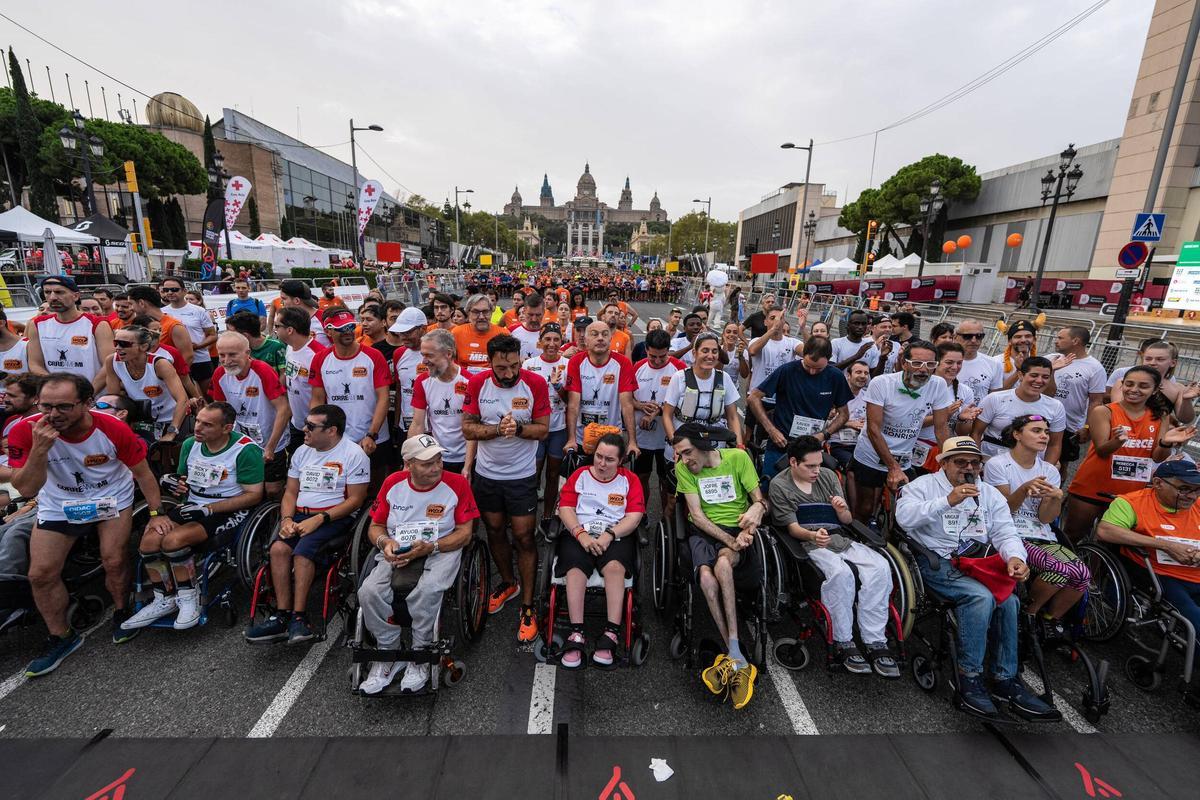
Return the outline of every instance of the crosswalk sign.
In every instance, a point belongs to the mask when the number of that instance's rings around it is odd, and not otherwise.
[[[1157,242],[1161,240],[1165,222],[1165,213],[1138,213],[1136,217],[1131,236],[1131,241],[1138,242]]]

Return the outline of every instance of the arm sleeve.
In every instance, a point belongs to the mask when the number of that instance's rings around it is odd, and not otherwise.
[[[535,373],[529,372],[525,377],[533,393],[533,408],[532,415],[534,419],[551,415],[552,411],[549,396],[549,391],[547,383],[543,377]]]
[[[621,358],[618,380],[618,393],[625,392],[635,392],[638,387],[635,375],[631,364],[627,358]]]
[[[662,403],[679,409],[681,396],[683,391],[685,378],[683,372],[676,372],[671,378],[669,383],[665,391],[662,396]]]
[[[251,363],[251,367],[258,375],[262,383],[265,396],[269,400],[273,400],[285,394],[286,390],[281,382],[277,371],[263,361],[255,359]]]
[[[559,506],[574,508],[578,505],[579,496],[577,488],[578,477],[588,468],[586,467],[581,467],[574,472],[567,480],[564,485],[560,490],[559,497]]]
[[[19,420],[9,433],[7,442],[8,450],[9,466],[15,469],[23,466],[29,453],[32,443],[32,429],[30,423],[26,420]]]
[[[756,386],[750,388],[756,389],[763,393],[768,398],[775,396],[778,389],[778,375],[783,371],[780,369],[776,369]]]
[[[211,396],[214,401],[224,401],[227,399],[224,393],[221,381],[225,374],[224,366],[218,366],[214,372],[211,379],[210,392]]]
[[[1123,497],[1116,497],[1102,516],[1102,521],[1123,528],[1133,530],[1137,523],[1137,515],[1132,505]]]
[[[768,487],[769,509],[769,519],[771,524],[781,529],[785,529],[793,521],[795,513],[794,509],[789,511],[788,506],[791,505],[787,497],[787,491],[780,481],[772,479]]]
[[[265,476],[265,468],[262,451],[257,445],[249,444],[243,447],[236,460],[236,479],[239,484],[248,485],[263,483]]]
[[[993,523],[989,532],[989,538],[1000,553],[1006,560],[1015,557],[1024,561],[1028,559],[1028,554],[1020,536],[1016,530],[1006,499],[997,491],[987,493],[988,514]],[[983,495],[981,490],[981,500]]]
[[[942,380],[938,385],[936,397],[932,399],[931,405],[933,410],[938,411],[948,408],[955,400],[954,394],[948,385]]]
[[[1009,485],[1009,481],[1001,466],[1000,460],[996,458],[992,458],[985,462],[983,472],[983,481],[993,486]],[[1010,490],[1017,488],[1013,486],[1009,486]]]
[[[387,477],[381,487],[379,494],[371,507],[370,516],[373,523],[381,525],[386,525],[390,511],[390,503],[387,499],[391,489],[408,475],[404,472],[396,472]]]
[[[347,485],[365,484],[370,482],[370,464],[369,459],[364,452],[360,448],[356,446],[355,451],[345,464]]]
[[[1065,430],[1066,426],[1066,422],[1065,409],[1061,402],[1054,400],[1055,407],[1051,414],[1049,426],[1050,432],[1061,432]]]
[[[176,470],[177,475],[186,476],[188,469],[187,465],[191,450],[195,443],[194,437],[188,437],[183,443],[181,449]]]
[[[836,409],[849,403],[853,396],[850,391],[848,383],[843,372],[831,382],[833,391],[832,398],[832,407]]]
[[[1098,367],[1092,371],[1088,388],[1089,394],[1097,394],[1104,393],[1106,386],[1106,373],[1103,367]]]
[[[698,494],[698,484],[696,476],[686,467],[682,461],[678,461],[675,465],[675,469],[678,493],[683,494]]]
[[[989,391],[995,391],[1001,388],[1003,384],[1003,366],[999,360],[992,360],[992,375],[989,387]]]
[[[759,478],[756,472],[748,454],[743,450],[730,450],[736,460],[736,474],[744,492],[749,496],[754,489],[759,488],[760,484]]]
[[[985,423],[989,423],[995,418],[995,411],[996,401],[992,399],[995,395],[989,393],[980,405],[981,411],[977,419]]]
[[[427,408],[427,401],[424,386],[429,372],[418,376],[414,384],[412,400],[412,408],[426,410]]]
[[[491,375],[491,370],[486,371],[472,376],[467,384],[466,393],[463,401],[462,410],[463,414],[469,414],[481,416],[481,410],[479,404],[479,395],[485,381],[489,379]]]
[[[935,518],[940,518],[942,513],[949,508],[949,503],[946,497],[939,494],[931,498],[923,497],[922,487],[915,482],[907,485],[902,490],[896,504],[896,521],[903,528],[910,531]]]
[[[332,350],[325,350],[318,353],[313,359],[310,365],[309,372],[309,384],[314,387],[323,388],[323,381],[321,373],[321,369],[323,362],[328,354]]]
[[[569,360],[567,368],[567,375],[565,387],[567,391],[572,391],[578,393],[582,391],[580,372],[581,357],[586,358],[586,353],[578,353]]]
[[[147,446],[144,440],[134,434],[131,428],[112,417],[103,416],[105,423],[101,425],[101,429],[114,445],[118,459],[128,467],[132,467],[145,460],[147,453]],[[109,419],[113,424],[106,424]]]

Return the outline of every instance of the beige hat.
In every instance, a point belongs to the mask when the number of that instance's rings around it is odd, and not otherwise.
[[[427,434],[423,434],[414,438],[408,439],[404,443],[401,450],[402,459],[406,461],[413,460],[426,461],[444,453],[445,449],[439,444],[435,438]]]
[[[982,453],[976,441],[971,436],[958,436],[947,438],[942,445],[941,450],[936,459],[939,463],[949,457],[963,455],[972,455],[982,458]]]

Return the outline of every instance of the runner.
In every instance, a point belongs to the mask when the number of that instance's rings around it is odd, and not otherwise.
[[[832,340],[832,353],[831,362],[839,369],[844,370],[856,361],[863,361],[868,364],[873,376],[877,374],[880,358],[880,353],[875,340],[866,336],[870,323],[870,318],[866,311],[856,310],[851,312],[846,322],[847,335]]]
[[[1140,356],[1140,364],[1155,368],[1164,378],[1159,390],[1173,405],[1173,415],[1180,424],[1188,424],[1196,420],[1195,402],[1200,396],[1200,383],[1183,384],[1172,379],[1178,360],[1178,349],[1174,344],[1156,339],[1144,341]],[[1114,370],[1106,386],[1111,390],[1111,402],[1118,402],[1122,399],[1121,390],[1122,379],[1130,368],[1125,367]]]
[[[551,412],[548,437],[538,443],[537,466],[539,476],[544,475],[542,493],[544,497],[542,524],[544,531],[552,521],[558,498],[559,471],[567,439],[566,432],[566,374],[568,359],[560,354],[560,348],[563,338],[559,324],[550,323],[542,326],[539,337],[540,354],[524,361],[523,369],[540,376],[547,384]]]
[[[980,352],[985,335],[982,324],[976,320],[967,320],[958,324],[954,331],[955,340],[964,347],[964,361],[958,377],[960,382],[972,388],[975,395],[974,405],[981,405],[986,395],[1003,388],[1003,368],[997,359]]]
[[[662,419],[664,432],[668,441],[675,435],[676,422],[683,423],[694,421],[725,427],[734,433],[737,447],[744,447],[744,436],[737,406],[740,395],[737,382],[730,380],[718,364],[721,351],[720,340],[714,332],[706,331],[695,338],[692,345],[695,358],[693,365],[673,375],[662,400]],[[673,460],[673,454],[669,450],[664,454],[667,459]]]
[[[245,335],[251,346],[251,357],[267,364],[282,378],[286,375],[286,355],[287,345],[262,330],[263,318],[249,312],[239,312],[226,319],[226,329],[238,332]]]
[[[951,435],[969,435],[973,429],[973,423],[982,409],[974,404],[975,396],[973,389],[957,380],[964,358],[964,348],[956,342],[948,342],[936,347],[938,366],[934,374],[944,379],[950,388],[953,399],[948,424]],[[932,409],[924,421],[924,426],[918,436],[918,441],[914,448],[911,462],[915,468],[922,472],[936,472],[938,468],[936,459],[938,448],[933,422]]]
[[[217,334],[212,318],[206,309],[189,303],[186,298],[183,282],[178,278],[170,277],[161,280],[158,285],[159,293],[167,303],[162,309],[164,314],[178,319],[188,332],[193,347],[192,368],[192,377],[203,393],[208,394],[214,371],[213,359],[208,349],[216,342]]]
[[[174,348],[188,365],[188,375],[191,376],[191,368],[194,358],[194,350],[191,337],[186,328],[177,318],[164,314],[162,307],[164,303],[158,291],[153,286],[139,285],[128,289],[129,302],[135,315],[126,324],[138,324],[137,317],[147,317],[159,326],[160,343]],[[150,328],[150,324],[142,326]]]
[[[107,394],[123,394],[133,400],[147,402],[150,407],[150,429],[146,432],[150,440],[173,440],[184,420],[187,410],[187,396],[176,370],[167,359],[153,357],[150,353],[153,335],[145,328],[136,326],[126,326],[114,335],[115,354],[105,360],[104,370],[105,390]]]
[[[468,319],[467,323],[455,327],[451,332],[456,343],[457,352],[456,359],[459,366],[469,374],[475,374],[488,368],[487,345],[488,341],[496,336],[508,334],[507,329],[491,323],[492,302],[485,295],[477,294],[469,297],[465,305]]]
[[[41,286],[48,313],[34,316],[26,331],[29,341],[27,354],[30,371],[42,375],[69,373],[83,376],[98,389],[103,383],[102,367],[105,359],[113,353],[112,330],[108,323],[94,316],[82,313],[78,308],[79,293],[73,278],[55,275],[42,279]]]
[[[523,361],[538,356],[541,351],[539,344],[540,332],[543,322],[544,315],[547,310],[542,298],[538,293],[532,292],[524,305],[521,322],[511,326],[508,331],[521,343],[521,356]]]
[[[633,394],[637,388],[632,365],[623,355],[610,351],[611,329],[605,322],[597,321],[588,325],[585,334],[585,351],[575,354],[568,363],[566,388],[568,392],[566,419],[567,442],[564,450],[575,450],[585,442],[586,430],[589,426],[612,427],[624,433],[635,459],[640,453],[635,441]]]
[[[1059,356],[1053,359],[1055,396],[1063,404],[1066,418],[1066,428],[1064,432],[1060,465],[1063,470],[1080,458],[1083,440],[1086,435],[1086,424],[1091,410],[1102,404],[1105,391],[1106,371],[1099,360],[1088,354],[1090,334],[1087,328],[1077,326],[1063,327],[1056,333],[1055,348]]]
[[[418,375],[426,371],[421,354],[421,339],[426,330],[426,318],[420,310],[414,307],[403,309],[389,329],[389,336],[397,337],[400,343],[393,353],[391,365],[393,386],[397,387],[393,418],[393,442],[397,448],[406,437],[413,418],[413,393]]]
[[[1022,360],[1016,372],[1022,377],[1014,388],[1000,391],[985,396],[980,404],[981,410],[973,425],[973,435],[987,457],[1001,454],[1005,450],[1000,437],[1002,432],[1016,417],[1031,414],[1044,416],[1049,422],[1051,439],[1044,456],[1046,462],[1057,467],[1060,459],[1062,436],[1066,425],[1065,412],[1061,401],[1043,394],[1051,379],[1053,367],[1048,359],[1038,356],[1031,356]]]
[[[635,437],[640,451],[633,468],[639,480],[643,498],[650,497],[649,483],[651,472],[657,472],[663,519],[670,519],[673,512],[675,499],[674,462],[666,458],[667,451],[663,404],[674,375],[687,368],[684,363],[670,355],[670,339],[665,330],[655,330],[645,334],[646,358],[634,365],[634,375],[637,386],[633,398],[635,413]]]
[[[260,324],[264,321],[267,315],[266,307],[260,299],[250,296],[250,287],[248,282],[243,280],[237,280],[232,287],[237,297],[228,301],[225,310],[227,319],[240,312],[248,312],[260,318]]]
[[[303,441],[303,424],[312,405],[311,369],[314,358],[324,350],[310,335],[311,316],[303,309],[290,306],[282,309],[275,316],[274,334],[286,345],[285,356],[285,374],[290,416],[289,442],[288,451],[293,452]]]
[[[455,339],[448,331],[436,330],[424,334],[421,340],[420,351],[426,371],[418,375],[413,392],[413,420],[408,429],[408,440],[427,433],[441,443],[439,457],[447,471],[466,475],[470,473],[477,444],[465,440],[462,429],[463,404],[466,397],[469,378],[455,362],[457,347]]]

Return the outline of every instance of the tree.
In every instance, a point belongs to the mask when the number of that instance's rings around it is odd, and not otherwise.
[[[171,247],[166,211],[166,207],[160,198],[151,195],[147,199],[145,208],[146,218],[155,244],[164,247]]]
[[[249,234],[251,238],[256,238],[262,233],[260,223],[258,206],[255,195],[251,193],[248,203],[249,227]]]
[[[53,185],[44,168],[40,154],[39,144],[44,128],[35,113],[19,62],[11,46],[8,53],[15,106],[15,122],[16,136],[27,180],[30,186],[30,204],[32,212],[48,220],[58,222],[58,216]]]
[[[286,241],[296,236],[295,225],[286,214],[281,218],[280,225],[280,237]]]
[[[213,165],[213,160],[216,150],[215,142],[209,117],[206,115],[204,120],[203,139],[203,154],[204,156],[202,168],[207,172],[208,167]],[[215,199],[221,199],[223,195],[219,182],[215,185],[210,182],[207,193],[207,198],[210,202]]]
[[[169,232],[169,246],[173,249],[187,249],[188,240],[186,222],[182,208],[177,198],[172,196],[165,206],[166,214],[166,228]]]

